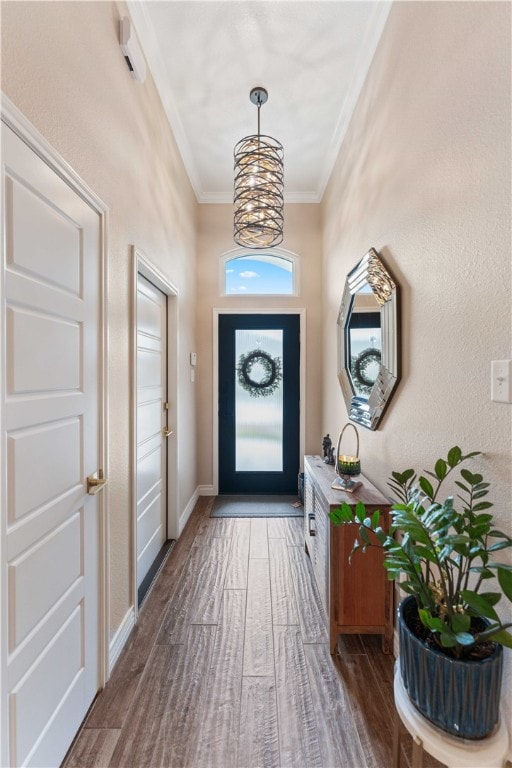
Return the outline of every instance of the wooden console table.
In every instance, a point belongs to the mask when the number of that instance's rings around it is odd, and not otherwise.
[[[384,553],[380,550],[370,548],[365,553],[357,552],[349,564],[349,556],[359,528],[356,524],[334,526],[328,516],[329,511],[345,501],[352,506],[362,500],[370,513],[379,508],[383,514],[381,525],[385,530],[389,524],[389,502],[363,474],[358,478],[363,484],[353,494],[333,489],[331,485],[336,476],[334,467],[326,464],[319,456],[304,456],[304,527],[305,547],[310,557],[317,585],[328,619],[331,654],[335,652],[339,634],[381,634],[383,638],[383,650],[387,653],[392,651],[393,629],[393,583],[388,580],[383,564]]]

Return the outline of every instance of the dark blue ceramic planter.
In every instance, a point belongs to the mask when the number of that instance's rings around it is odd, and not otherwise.
[[[456,660],[426,646],[409,628],[407,622],[418,612],[415,597],[409,596],[399,605],[398,614],[400,649],[400,666],[403,682],[411,700],[419,711],[435,725],[453,735],[468,739],[480,739],[491,733],[498,721],[503,662],[503,648],[498,644],[492,656],[480,661]]]

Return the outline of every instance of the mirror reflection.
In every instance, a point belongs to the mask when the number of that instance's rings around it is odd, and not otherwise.
[[[350,318],[346,328],[346,360],[354,393],[360,396],[369,396],[380,371],[381,359],[381,333],[380,308],[374,295],[369,286],[365,284],[353,298]]]
[[[398,286],[375,249],[371,249],[347,276],[338,318],[338,376],[350,419],[372,430],[376,429],[396,387],[400,374]]]

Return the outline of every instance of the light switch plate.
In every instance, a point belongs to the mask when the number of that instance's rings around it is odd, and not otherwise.
[[[190,364],[191,366],[195,366],[197,362],[197,353],[193,352],[191,352],[190,355]]]
[[[512,403],[512,360],[491,361],[491,399],[496,402]]]

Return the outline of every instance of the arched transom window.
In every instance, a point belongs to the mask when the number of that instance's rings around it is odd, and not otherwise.
[[[225,295],[297,295],[297,277],[296,260],[292,254],[283,255],[282,253],[256,253],[240,252],[236,255],[224,255],[221,273],[222,291]]]

